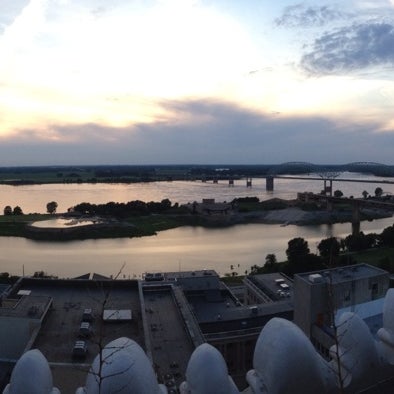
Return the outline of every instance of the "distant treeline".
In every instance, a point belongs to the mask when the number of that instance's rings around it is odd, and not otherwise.
[[[290,175],[314,173],[321,174],[333,172],[339,173],[345,171],[359,173],[365,173],[383,177],[394,176],[394,166],[375,163],[364,162],[336,165],[332,164],[324,165],[302,162],[289,162],[280,164],[236,165],[237,164],[209,165],[115,165],[79,166],[48,166],[26,167],[0,167],[0,181],[4,183],[16,184],[59,182],[137,182],[162,180],[225,179],[236,179],[244,177],[254,177],[270,175]]]
[[[96,215],[109,216],[121,218],[133,216],[137,216],[162,213],[167,212],[172,208],[178,208],[178,204],[175,202],[174,207],[169,199],[164,199],[160,202],[144,202],[139,200],[131,201],[124,203],[110,202],[103,204],[93,204],[85,202],[79,204],[73,207],[73,212],[86,215]]]

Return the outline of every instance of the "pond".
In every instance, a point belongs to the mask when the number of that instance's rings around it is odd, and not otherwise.
[[[38,221],[31,224],[31,226],[39,228],[66,228],[82,226],[97,224],[101,222],[98,220],[93,220],[77,219],[55,218],[57,219],[53,219],[42,221]]]

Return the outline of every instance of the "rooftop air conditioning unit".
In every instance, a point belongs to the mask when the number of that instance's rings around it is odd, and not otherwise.
[[[321,274],[310,274],[308,277],[309,281],[312,283],[319,283],[323,282],[323,278]]]

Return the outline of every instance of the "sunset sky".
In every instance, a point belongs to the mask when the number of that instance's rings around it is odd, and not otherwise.
[[[394,165],[394,0],[343,0],[335,2],[311,1],[307,2],[248,0],[0,0],[0,166],[78,164],[156,164],[201,163],[256,164],[307,161],[315,163],[347,163],[355,161],[371,161]]]

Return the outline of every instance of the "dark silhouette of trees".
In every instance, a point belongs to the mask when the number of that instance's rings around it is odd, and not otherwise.
[[[21,207],[17,206],[15,206],[13,210],[13,215],[23,215],[23,211],[22,211]]]
[[[272,265],[277,263],[277,259],[275,254],[267,254],[265,260],[265,264]]]
[[[9,216],[7,215],[12,215],[13,213],[12,207],[8,205],[6,207],[5,205],[4,211],[4,215]]]
[[[375,196],[377,197],[381,197],[383,193],[383,189],[381,187],[377,187],[375,190]]]
[[[288,243],[288,247],[286,251],[287,258],[289,263],[292,264],[301,264],[305,258],[310,252],[310,250],[308,246],[308,242],[304,239],[300,237],[299,237],[291,239]]]
[[[109,202],[105,204],[92,204],[84,202],[74,206],[74,212],[86,215],[97,215],[110,216],[122,218],[133,216],[138,216],[162,213],[171,210],[172,204],[169,199],[164,199],[160,202],[153,202],[153,201],[146,203],[139,200],[131,201],[124,203]]]
[[[275,254],[267,254],[265,260],[264,268],[264,272],[268,273],[269,272],[277,272],[279,269],[279,264],[277,264],[277,259]]]
[[[56,210],[58,206],[57,202],[53,201],[49,202],[48,202],[46,206],[47,210],[48,213],[52,214],[56,213]]]
[[[321,240],[317,247],[319,251],[320,256],[326,260],[330,258],[334,258],[338,257],[340,249],[340,244],[336,237],[330,237],[325,239]]]
[[[311,254],[308,245],[307,241],[302,238],[298,237],[294,238],[288,242],[288,247],[286,253],[288,260],[283,269],[284,272],[289,275],[293,275],[297,273],[315,270],[320,268],[321,259],[316,254]]]
[[[339,198],[343,196],[343,192],[340,190],[335,190],[334,193],[334,197],[335,197]]]
[[[382,231],[382,232],[380,235],[380,239],[383,246],[394,247],[394,225],[387,227]]]
[[[367,249],[375,247],[379,244],[381,237],[375,233],[365,234],[361,232],[357,234],[352,234],[346,237],[345,240],[346,247],[348,251],[358,251]]]

